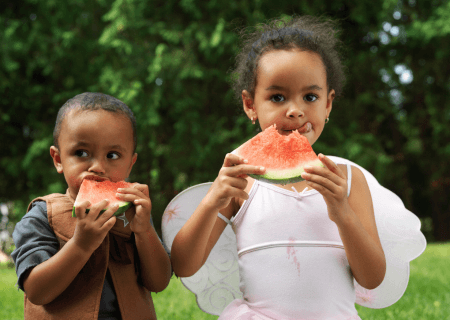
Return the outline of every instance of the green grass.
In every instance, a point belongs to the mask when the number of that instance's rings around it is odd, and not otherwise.
[[[450,320],[450,273],[448,266],[450,254],[450,243],[444,244],[429,244],[425,252],[417,259],[411,262],[411,275],[407,291],[401,299],[392,306],[384,309],[372,309],[356,306],[360,316],[364,320]],[[152,293],[156,311],[159,320],[196,319],[217,319],[218,317],[207,314],[201,311],[196,304],[195,295],[188,291],[177,278],[173,277],[168,287],[161,293]],[[14,269],[8,269],[4,266],[0,266],[0,319],[8,320],[23,319],[23,293],[15,289],[16,276]]]

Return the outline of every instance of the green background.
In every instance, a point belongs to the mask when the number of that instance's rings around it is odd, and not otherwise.
[[[368,169],[382,184],[402,198],[406,207],[420,217],[428,240],[444,241],[449,239],[450,221],[448,196],[450,192],[450,104],[449,100],[450,78],[450,5],[449,1],[388,0],[332,1],[253,0],[249,1],[153,0],[66,0],[25,0],[19,1],[2,1],[0,16],[0,131],[0,202],[9,202],[12,209],[11,222],[18,221],[25,213],[26,204],[34,197],[54,192],[65,192],[66,186],[63,177],[57,174],[49,154],[57,111],[67,99],[86,91],[103,92],[121,99],[134,111],[138,121],[138,160],[129,179],[149,185],[153,204],[152,214],[159,233],[160,219],[166,205],[177,193],[191,185],[214,180],[226,154],[255,134],[256,130],[242,112],[242,106],[233,100],[229,82],[239,44],[236,28],[254,26],[271,18],[287,17],[293,14],[323,15],[340,20],[343,31],[341,37],[347,48],[343,59],[348,71],[348,82],[342,99],[335,101],[329,123],[314,148],[315,152],[347,158]],[[412,75],[405,81],[400,80],[405,71]]]

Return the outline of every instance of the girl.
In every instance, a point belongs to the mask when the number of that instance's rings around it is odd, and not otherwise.
[[[222,312],[220,319],[334,319],[339,320],[360,319],[355,308],[355,291],[353,279],[366,289],[377,288],[385,278],[386,260],[377,230],[371,196],[364,174],[359,168],[336,164],[324,155],[318,154],[325,167],[305,168],[304,181],[286,185],[272,185],[251,179],[247,174],[263,174],[264,168],[248,165],[246,160],[232,154],[227,154],[218,176],[191,217],[176,235],[171,248],[172,269],[179,277],[190,277],[202,267],[230,219],[236,236],[239,255],[240,288],[244,299],[236,299]],[[338,40],[334,37],[336,28],[333,22],[322,22],[316,18],[307,16],[294,18],[290,22],[275,21],[253,34],[237,58],[237,78],[233,88],[242,99],[244,111],[253,124],[257,119],[262,130],[274,124],[281,135],[287,135],[298,129],[312,145],[317,141],[330,117],[333,100],[341,94],[345,78],[337,50]]]

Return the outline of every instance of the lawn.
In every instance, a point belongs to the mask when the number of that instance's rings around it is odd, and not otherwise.
[[[411,262],[411,275],[407,291],[397,303],[390,307],[383,309],[372,309],[356,306],[360,316],[364,320],[442,320],[450,320],[450,272],[448,266],[450,254],[450,243],[444,244],[429,244],[425,252],[417,259]],[[167,289],[160,293],[152,294],[158,319],[162,320],[185,319],[217,319],[218,317],[204,313],[197,307],[195,296],[184,287],[179,279],[173,277]],[[10,320],[23,319],[23,295],[21,291],[17,291],[14,287],[16,280],[14,269],[7,269],[4,265],[0,270],[0,319]]]

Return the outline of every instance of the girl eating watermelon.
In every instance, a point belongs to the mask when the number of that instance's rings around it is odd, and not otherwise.
[[[49,148],[57,173],[63,174],[68,186],[66,194],[53,194],[34,199],[30,204],[27,213],[16,226],[13,235],[16,248],[12,255],[15,262],[19,288],[25,292],[24,319],[157,319],[149,291],[160,292],[168,285],[171,275],[170,259],[151,222],[151,203],[147,185],[125,183],[137,158],[136,147],[136,122],[132,111],[119,99],[100,93],[82,93],[67,101],[58,112],[54,133],[54,145]],[[130,202],[134,205],[125,213],[131,221],[128,226],[114,216],[120,204],[107,207],[108,200],[92,203],[77,198],[82,182],[89,180],[104,181],[105,185],[114,182],[121,186],[116,197],[125,202]]]
[[[283,185],[266,178],[266,182],[251,178],[265,175],[270,168],[264,168],[234,152],[226,155],[218,175],[190,217],[173,238],[171,257],[174,272],[181,277],[196,275],[195,283],[205,283],[197,298],[202,309],[207,310],[208,300],[218,301],[228,295],[233,297],[233,281],[228,281],[229,269],[219,270],[225,263],[219,259],[234,260],[218,252],[209,266],[196,273],[205,263],[228,224],[232,226],[236,239],[241,297],[236,297],[223,310],[219,319],[326,319],[341,320],[360,319],[354,302],[371,307],[384,307],[397,301],[406,289],[407,279],[392,267],[396,262],[408,271],[410,261],[422,253],[426,243],[415,216],[405,209],[400,199],[383,187],[364,169],[342,158],[319,155],[321,165],[305,166],[300,177],[294,177]],[[302,134],[309,148],[318,140],[330,118],[334,98],[341,95],[345,80],[342,63],[337,48],[340,43],[336,38],[336,23],[305,16],[293,18],[288,22],[280,20],[273,21],[250,35],[238,56],[234,89],[242,101],[244,111],[253,124],[258,121],[262,130],[276,130],[281,140],[286,136]],[[395,245],[404,243],[409,237],[415,245],[408,256],[392,255]],[[188,200],[179,201],[175,207],[179,212],[170,211],[170,218],[177,214],[182,217],[183,206],[197,196],[195,187],[185,193],[191,195]],[[405,230],[397,230],[398,226],[379,223],[402,217]],[[257,154],[261,158],[290,156],[268,152]],[[385,243],[381,234],[394,234],[403,231],[399,240],[385,236]],[[163,230],[169,230],[171,219],[163,219]],[[274,138],[273,149],[278,142]]]

